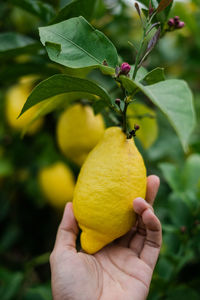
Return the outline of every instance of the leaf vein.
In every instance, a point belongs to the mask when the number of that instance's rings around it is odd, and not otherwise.
[[[57,32],[56,32],[49,30],[50,33],[51,31],[51,33],[59,36],[70,43],[76,47],[80,50],[84,52],[85,53],[96,62],[99,64],[101,64],[101,62],[87,51],[83,48],[77,44],[73,42],[73,41],[68,38]]]

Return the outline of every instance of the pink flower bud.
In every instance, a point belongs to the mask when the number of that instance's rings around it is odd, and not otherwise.
[[[154,8],[150,7],[149,10],[149,16],[151,16],[153,14],[154,10]]]
[[[130,73],[131,66],[127,63],[125,62],[121,64],[120,70],[120,74],[124,75],[128,75],[129,71]]]
[[[121,101],[118,97],[115,101],[115,103],[119,106]]]
[[[168,24],[171,28],[172,27],[175,25],[175,22],[173,18],[171,18],[170,20],[169,18]]]
[[[175,16],[174,19],[175,24],[178,24],[180,20],[180,17],[179,16]]]
[[[180,21],[176,26],[177,29],[180,29],[184,27],[185,25],[186,24],[182,21]]]
[[[181,226],[180,229],[181,233],[185,233],[187,229],[186,226]]]
[[[134,127],[135,131],[139,130],[140,128],[141,127],[137,124],[134,124]]]

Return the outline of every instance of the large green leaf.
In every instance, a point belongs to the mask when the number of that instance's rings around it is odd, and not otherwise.
[[[124,76],[120,76],[121,81],[126,90],[130,93],[135,93],[137,88],[145,95],[158,107],[159,107],[169,120],[176,132],[179,137],[183,147],[186,151],[187,148],[188,140],[192,131],[193,131],[195,124],[195,113],[193,103],[193,99],[191,91],[188,86],[186,82],[182,80],[173,79],[159,82],[155,84],[151,85],[145,86]]]
[[[111,105],[111,100],[105,89],[104,89],[95,83],[89,80],[73,77],[66,75],[55,75],[43,81],[34,88],[23,107],[20,115],[22,114],[31,107],[42,101],[54,96],[62,94],[67,93],[77,92],[90,94],[95,95],[99,97],[109,105]]]
[[[31,117],[28,123],[23,129],[22,133],[22,137],[24,136],[32,124],[37,120],[53,111],[57,110],[58,109],[65,109],[70,105],[76,100],[83,99],[83,98],[89,100],[93,101],[94,105],[100,103],[105,105],[105,104],[102,100],[96,101],[97,97],[94,95],[88,93],[82,92],[70,92],[68,93],[60,94],[43,101],[36,111]]]
[[[37,16],[43,20],[45,21],[49,21],[53,16],[54,15],[54,11],[53,7],[49,4],[45,3],[42,1],[36,0],[38,1],[32,0],[9,0],[10,2],[23,9]]]
[[[60,22],[64,20],[66,20],[73,17],[77,17],[81,15],[82,16],[89,21],[92,17],[96,6],[97,1],[95,0],[71,0],[69,3],[60,10],[56,16],[51,22],[51,24]]]
[[[17,33],[11,32],[7,32],[5,33],[1,33],[0,36],[0,58],[3,56],[13,56],[25,53],[34,52],[40,47],[39,43],[31,38]]]
[[[61,64],[70,68],[90,68],[88,69],[99,68],[108,73],[114,74],[115,70],[114,69],[118,63],[118,57],[117,52],[114,46],[108,38],[104,34],[99,31],[94,29],[83,17],[77,17],[49,26],[39,28],[40,38],[43,45],[45,45],[49,56],[51,60]],[[104,66],[105,60],[108,66]]]

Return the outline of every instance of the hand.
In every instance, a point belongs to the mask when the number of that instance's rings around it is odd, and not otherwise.
[[[94,255],[89,255],[82,252],[77,252],[75,247],[77,235],[79,230],[73,214],[72,203],[67,203],[61,223],[58,230],[55,246],[50,258],[51,269],[52,273],[52,291],[54,300],[137,300],[143,300],[147,297],[152,276],[153,271],[159,254],[162,238],[160,222],[153,212],[152,205],[158,190],[159,184],[159,178],[153,175],[148,177],[146,201],[140,198],[135,199],[133,203],[134,209],[138,216],[138,220],[136,225],[129,233],[105,247]]]

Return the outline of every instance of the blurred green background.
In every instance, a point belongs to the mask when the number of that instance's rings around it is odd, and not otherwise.
[[[30,0],[9,0],[0,2],[0,191],[0,300],[21,299],[51,299],[50,274],[48,259],[53,246],[58,225],[63,211],[55,207],[44,197],[38,182],[38,175],[41,169],[58,161],[62,161],[69,166],[76,178],[80,169],[63,155],[58,148],[56,138],[56,124],[63,109],[58,109],[45,117],[43,123],[35,134],[27,135],[22,139],[19,131],[12,128],[7,119],[6,108],[7,94],[11,87],[19,83],[22,77],[30,75],[34,78],[32,85],[54,74],[65,72],[62,66],[51,63],[39,40],[38,27],[46,25],[71,1],[65,0],[34,1]],[[154,115],[153,122],[145,124],[141,137],[136,140],[147,166],[148,174],[157,174],[161,179],[161,185],[155,204],[155,210],[163,225],[163,244],[160,257],[154,273],[148,300],[167,299],[195,300],[200,298],[200,278],[199,274],[200,260],[200,80],[200,15],[199,0],[174,1],[169,17],[179,16],[186,24],[183,29],[167,33],[161,40],[144,64],[148,71],[159,66],[165,68],[166,77],[186,79],[194,94],[194,102],[197,114],[197,125],[190,139],[188,152],[184,153],[173,129],[166,119],[153,105],[148,99],[140,98],[141,103],[145,103]],[[98,0],[89,19],[93,26],[104,32],[115,45],[124,61],[134,64],[135,52],[128,42],[138,44],[141,34],[141,26],[134,7],[134,1]],[[89,76],[107,88],[112,90],[112,83],[104,76],[94,70]],[[67,18],[83,13],[72,10]],[[109,119],[105,116],[105,121],[109,126]],[[7,43],[6,52],[3,43]]]

